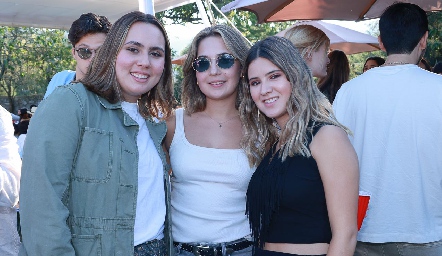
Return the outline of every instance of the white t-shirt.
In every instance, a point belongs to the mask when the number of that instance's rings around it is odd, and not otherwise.
[[[358,241],[376,243],[397,242],[420,243],[434,242],[442,239],[442,76],[424,70],[415,65],[409,64],[374,68],[344,84],[338,92],[333,105],[338,120],[355,134],[349,137],[358,155],[360,170],[360,190],[371,193],[371,197],[366,217],[358,234]]]
[[[138,185],[137,204],[134,231],[134,246],[155,239],[160,239],[164,237],[163,233],[166,211],[164,186],[163,177],[163,167],[162,162],[147,128],[145,119],[139,114],[137,103],[122,102],[121,104],[123,109],[132,119],[138,123],[139,127],[139,131],[137,137],[137,143],[139,156],[138,167]]]

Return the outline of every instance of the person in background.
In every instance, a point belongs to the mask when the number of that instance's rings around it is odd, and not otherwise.
[[[107,18],[93,13],[87,13],[81,15],[78,19],[73,22],[69,30],[68,38],[72,46],[71,52],[73,57],[76,61],[76,71],[65,70],[55,74],[48,85],[44,98],[45,99],[50,95],[57,86],[66,85],[75,80],[81,80],[86,73],[92,58],[95,56],[96,52],[103,43],[108,32],[111,26],[111,24]]]
[[[17,210],[19,199],[21,168],[21,160],[18,151],[18,147],[14,133],[14,129],[11,120],[11,113],[9,112],[0,105],[0,255],[5,256],[17,256],[19,252],[20,242],[20,238],[17,229]]]
[[[183,68],[182,99],[184,109],[177,109],[174,116],[167,120],[168,131],[165,144],[169,153],[173,173],[172,180],[172,203],[173,237],[178,255],[185,256],[197,255],[252,256],[252,244],[250,240],[250,230],[245,212],[245,197],[247,186],[254,169],[249,166],[245,152],[241,149],[240,142],[244,132],[238,110],[242,97],[237,91],[242,80],[241,71],[245,57],[250,46],[240,32],[227,25],[216,25],[204,29],[197,34],[192,42]]]
[[[417,5],[398,2],[387,8],[379,19],[379,40],[381,48],[386,51],[387,57],[385,64],[381,67],[373,69],[345,83],[339,91],[333,104],[337,119],[355,134],[350,140],[358,155],[360,166],[360,190],[371,195],[366,215],[358,235],[355,256],[399,255],[404,256],[442,256],[442,197],[434,195],[442,195],[442,136],[442,77],[417,67],[417,64],[425,51],[428,37],[428,22],[426,12]]]
[[[300,53],[303,58],[306,62],[311,71],[313,76],[319,79],[324,78],[327,74],[327,67],[329,60],[327,54],[329,50],[330,43],[329,39],[323,31],[313,26],[309,25],[298,25],[300,26],[295,26],[290,29],[285,33],[284,37],[288,39],[293,43]]]
[[[432,70],[431,66],[425,58],[421,58],[419,61],[418,66],[423,69],[428,71],[432,72]]]
[[[85,76],[78,82],[59,87],[46,100],[42,101],[32,119],[24,147],[20,207],[23,244],[22,255],[117,255],[156,256],[173,255],[170,237],[170,186],[167,160],[161,144],[166,133],[166,123],[159,116],[168,117],[172,110],[173,95],[171,57],[171,50],[166,32],[163,27],[154,16],[136,11],[124,15],[113,25],[100,50],[93,59]],[[69,114],[60,115],[60,109]]]
[[[19,122],[16,126],[17,144],[18,142],[19,148],[19,153],[20,157],[22,156],[22,152],[24,143],[29,125],[31,116],[26,108],[23,108],[18,111],[20,118]]]
[[[343,51],[337,50],[329,52],[328,57],[330,61],[327,68],[327,75],[323,78],[318,81],[318,87],[321,92],[326,95],[331,104],[334,100],[337,92],[343,84],[349,80],[350,72],[350,67],[348,59],[346,55]]]
[[[381,57],[376,56],[372,56],[372,57],[367,58],[364,64],[363,69],[363,73],[372,68],[381,66],[385,63],[385,59]]]
[[[436,73],[437,74],[442,74],[442,62],[437,62],[439,63],[436,63],[432,70],[432,72]]]
[[[11,115],[14,127],[14,134],[16,134],[16,126],[19,122],[20,118],[20,116],[15,114],[11,112]]]
[[[256,247],[256,256],[323,255],[334,256],[348,256],[353,255],[356,242],[357,226],[358,184],[359,177],[357,156],[347,136],[348,130],[335,119],[330,103],[318,89],[303,59],[290,41],[280,37],[269,37],[255,44],[249,52],[243,71],[245,80],[241,90],[244,97],[240,107],[241,118],[247,131],[242,144],[251,163],[258,166],[250,181],[247,192],[247,210]]]

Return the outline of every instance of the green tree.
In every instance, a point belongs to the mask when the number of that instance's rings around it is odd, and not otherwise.
[[[429,27],[429,36],[427,41],[427,45],[426,52],[424,57],[429,61],[430,65],[434,66],[438,62],[442,62],[442,12],[434,12],[428,13]]]
[[[1,39],[0,37],[0,94],[8,97],[11,106],[11,110],[15,109],[14,102],[14,97],[18,95],[28,95],[44,93],[48,82],[53,75],[57,72],[74,66],[74,62],[70,54],[70,47],[65,35],[66,32],[61,30],[32,28],[30,27],[10,27],[0,26]]]
[[[225,15],[244,36],[253,43],[268,36],[273,35],[283,30],[294,22],[278,22],[257,24],[257,20],[256,15],[250,12],[240,11],[233,10]],[[202,23],[202,21],[198,16],[199,11],[195,3],[193,3],[155,14],[164,24],[178,24],[191,23],[195,24]],[[228,23],[223,15],[219,11],[220,8],[232,0],[213,0],[212,2],[216,7],[208,4],[209,1],[203,1],[206,10],[208,10],[209,16],[213,18],[212,23]]]

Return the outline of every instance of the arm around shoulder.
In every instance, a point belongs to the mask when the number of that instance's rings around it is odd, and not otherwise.
[[[311,153],[317,163],[324,187],[329,217],[332,233],[332,238],[327,255],[346,256],[353,255],[356,246],[357,224],[357,212],[358,196],[359,178],[358,161],[356,153],[348,138],[346,132],[337,126],[328,125],[321,128],[314,137],[310,145]]]

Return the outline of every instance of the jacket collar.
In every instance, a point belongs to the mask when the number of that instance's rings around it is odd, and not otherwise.
[[[122,109],[121,102],[119,101],[115,103],[110,103],[109,101],[102,97],[98,95],[96,95],[97,98],[100,103],[104,108],[112,110],[121,109]],[[123,119],[124,125],[127,126],[138,125],[135,120],[132,119],[126,112],[122,111],[124,116]],[[154,117],[149,116],[146,120],[146,124],[148,125],[148,128],[158,125],[161,121]]]

